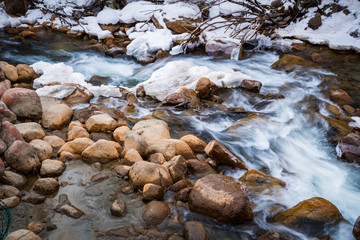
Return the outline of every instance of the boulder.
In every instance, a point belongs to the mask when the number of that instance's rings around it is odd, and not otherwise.
[[[7,80],[5,81],[0,80],[0,100],[2,96],[8,89],[12,88],[11,87],[11,82]]]
[[[94,115],[105,113],[106,113],[116,120],[119,120],[124,118],[124,113],[119,110],[120,109],[114,108],[109,108],[102,104],[89,103],[91,104],[88,107],[80,109],[75,110],[74,115],[79,121],[83,123],[87,121],[88,119]]]
[[[31,141],[30,144],[36,151],[36,153],[40,161],[51,158],[53,151],[51,145],[46,142],[42,140],[36,139],[35,139]]]
[[[191,108],[199,108],[200,106],[200,100],[195,91],[191,89],[183,87],[179,91],[168,96],[166,98],[163,103],[165,104],[163,105],[169,105],[171,106],[180,105],[186,108],[188,107]]]
[[[124,142],[126,135],[130,130],[127,126],[123,126],[116,128],[113,133],[113,137],[116,141],[120,143]]]
[[[186,203],[187,203],[191,192],[193,188],[194,187],[188,187],[183,189],[182,189],[176,194],[174,198],[176,201],[180,201]]]
[[[314,17],[309,20],[308,25],[311,29],[316,30],[321,26],[322,22],[321,15],[320,13],[316,13]]]
[[[111,206],[110,211],[113,216],[120,217],[124,215],[125,214],[126,206],[124,201],[120,199],[118,199],[113,202]]]
[[[7,121],[2,121],[0,131],[0,138],[6,145],[8,149],[15,141],[24,141],[24,140],[21,134],[17,128],[14,125]]]
[[[59,155],[63,152],[67,152],[75,154],[80,154],[87,148],[93,144],[93,142],[91,139],[87,138],[77,138],[74,140],[66,143],[59,149],[58,154]]]
[[[59,197],[59,205],[56,206],[55,211],[55,212],[66,215],[69,217],[76,219],[78,219],[85,214],[83,211],[72,205],[69,201],[66,194],[61,194]]]
[[[40,178],[35,181],[33,188],[34,191],[42,195],[49,195],[54,193],[59,189],[59,185],[58,181],[54,178]]]
[[[47,159],[43,161],[40,170],[40,175],[43,177],[55,177],[60,175],[65,171],[66,167],[66,166],[62,161],[56,160]]]
[[[162,155],[164,154],[158,153],[153,153],[155,154],[151,154],[148,159],[149,162],[155,163],[161,165],[166,161],[164,156]]]
[[[240,85],[240,88],[247,90],[251,92],[253,92],[258,93],[260,90],[262,86],[262,83],[259,81],[246,79],[242,81]]]
[[[26,142],[30,142],[35,139],[42,139],[45,137],[45,133],[40,124],[39,124],[35,122],[28,122],[24,123],[21,123],[13,125],[18,129],[18,130]]]
[[[198,159],[189,159],[191,160],[187,160],[186,162],[188,169],[189,172],[196,175],[196,176],[201,177],[209,174],[216,173],[217,173],[208,163],[199,161]]]
[[[106,113],[101,113],[103,114],[99,114],[91,116],[86,122],[86,126],[85,124],[86,129],[90,132],[96,132],[113,131],[118,125],[116,121],[108,114]]]
[[[169,190],[173,192],[178,192],[183,189],[185,188],[192,187],[192,183],[190,181],[183,179],[178,181],[177,182],[170,186]]]
[[[128,150],[125,155],[124,160],[123,158],[124,163],[130,166],[131,166],[135,163],[139,161],[143,161],[142,157],[141,156],[135,149],[132,148]]]
[[[229,177],[217,174],[210,174],[196,181],[196,182],[189,196],[189,207],[191,211],[208,216],[222,222],[235,224],[236,223],[248,222],[253,220],[253,213],[248,196],[244,190],[242,184],[231,177]]]
[[[187,165],[185,159],[181,155],[177,155],[169,161],[164,163],[163,166],[167,168],[168,169],[173,180],[173,182],[176,182],[182,179],[185,179],[186,174],[187,170]]]
[[[248,191],[250,191],[254,193],[274,193],[275,188],[279,188],[277,187],[283,188],[287,185],[286,184],[285,182],[281,180],[265,174],[259,171],[255,170],[248,170],[239,180],[246,184]]]
[[[33,232],[29,230],[24,229],[20,229],[20,230],[15,231],[9,234],[5,239],[6,240],[20,240],[18,239],[25,240],[42,240],[42,238],[37,235]]]
[[[148,148],[148,152],[150,155],[160,153],[158,154],[162,154],[165,159],[165,160],[169,160],[173,158],[176,154],[176,147],[174,143],[168,142],[153,141],[149,146]]]
[[[142,188],[145,184],[150,183],[152,183],[163,187],[167,187],[171,185],[173,181],[169,172],[166,167],[157,164],[144,161],[139,161],[134,164],[130,169],[129,173],[130,179],[132,183],[135,187]]]
[[[19,64],[16,66],[18,77],[18,81],[26,82],[30,82],[38,77],[37,75],[31,67],[25,64]]]
[[[274,217],[274,221],[284,225],[307,233],[312,235],[317,234],[318,235],[322,233],[325,228],[337,223],[343,219],[341,214],[335,205],[323,198],[318,197],[315,197],[302,201],[295,206],[282,212],[281,212]]]
[[[170,213],[170,209],[167,204],[159,201],[151,201],[146,205],[146,209],[144,211],[142,215],[142,218],[145,224],[149,226],[153,226],[154,227],[160,224],[167,218]]]
[[[205,149],[205,152],[214,160],[215,160],[218,165],[230,166],[231,167],[243,169],[248,170],[244,162],[242,161],[233,154],[226,148],[216,140],[211,140],[213,141],[209,142]]]
[[[314,63],[310,61],[308,61],[301,57],[293,55],[286,54],[273,64],[270,67],[276,70],[283,70],[286,72],[290,72],[294,70],[299,67],[303,67],[307,68],[311,67],[315,67],[318,66]]]
[[[77,138],[83,138],[81,137],[89,138],[90,136],[90,135],[83,127],[77,126],[75,126],[70,129],[72,130],[68,129],[70,130],[67,132],[67,137],[68,141],[71,141]]]
[[[164,191],[162,187],[158,185],[150,183],[146,184],[145,184],[143,188],[142,197],[143,201],[161,200],[162,199],[164,195]]]
[[[1,121],[7,121],[13,123],[17,120],[17,116],[10,110],[8,108],[5,103],[3,103],[0,99],[0,109]],[[1,95],[0,97],[1,99]]]
[[[30,172],[35,171],[40,167],[40,162],[35,150],[30,144],[23,141],[16,140],[10,147],[9,147],[5,153],[5,158],[7,162],[11,167],[20,172],[25,174]]]
[[[20,189],[24,188],[27,183],[27,178],[24,176],[18,173],[17,173],[10,171],[6,171],[5,169],[3,176],[2,176],[0,181],[3,183],[13,186],[19,189]]]
[[[7,197],[9,198],[2,199],[3,203],[9,208],[12,208],[17,206],[20,202],[20,198],[17,196],[13,196],[11,197]]]
[[[23,15],[27,12],[28,8],[28,2],[25,0],[4,0],[6,12],[9,14],[18,16]],[[33,238],[35,239],[41,239],[39,238]],[[17,239],[19,238],[15,238],[13,239]],[[26,239],[24,238],[24,240],[28,240]],[[32,238],[28,238],[31,239],[33,239]],[[22,235],[17,235],[20,236]],[[6,239],[9,240],[11,239]]]
[[[341,151],[341,159],[351,163],[354,162],[358,164],[360,164],[360,134],[350,133],[340,140],[338,146]]]
[[[124,148],[123,153],[126,154],[129,149],[135,149],[141,156],[145,157],[148,153],[148,145],[146,141],[138,134],[135,132],[131,131],[127,133],[124,142]]]
[[[98,140],[98,141],[86,148],[81,154],[82,158],[93,163],[94,162],[106,163],[114,160],[119,158],[119,154],[117,149],[115,146],[114,142],[105,140]]]
[[[133,126],[132,131],[136,132],[146,140],[147,139],[171,139],[170,131],[169,130],[168,125],[165,121],[156,119],[150,119],[146,120],[142,120],[138,122]]]
[[[4,153],[6,151],[7,147],[5,143],[0,139],[0,155]]]
[[[205,148],[207,144],[203,141],[197,137],[191,134],[189,134],[180,138],[180,140],[188,144],[190,148],[191,148],[193,152],[204,152]]]
[[[354,103],[353,99],[349,96],[347,92],[341,89],[337,89],[339,90],[332,90],[330,93],[330,99],[337,104],[341,106],[344,105],[350,105]]]
[[[256,240],[290,240],[286,237],[284,237],[279,234],[279,233],[271,231],[268,231],[268,232],[258,237]]]
[[[10,64],[2,64],[0,67],[6,78],[12,82],[16,82],[18,79],[18,75],[16,67]]]
[[[183,141],[176,139],[162,139],[157,141],[162,142],[170,143],[174,145],[176,150],[176,155],[181,155],[186,159],[192,159],[196,158],[195,154],[194,153],[191,148],[190,148],[188,144],[187,144]]]
[[[354,224],[353,231],[353,233],[352,231],[354,237],[355,237],[356,240],[359,240],[360,238],[360,218],[359,216]]]
[[[204,77],[201,77],[197,82],[195,89],[198,93],[200,98],[206,99],[207,98],[210,96],[212,83],[208,78]]]
[[[190,222],[186,222],[184,226],[184,231],[185,239],[188,240],[205,240],[207,239],[206,235],[206,231],[204,226],[202,223],[194,221],[188,221]]]
[[[42,104],[39,97],[35,91],[33,90],[22,88],[13,88],[6,91],[1,98],[1,99],[7,106],[11,111],[15,113],[17,117],[20,117],[34,119],[40,119],[43,113]]]
[[[40,97],[43,109],[42,120],[42,124],[44,128],[49,129],[59,129],[68,124],[71,120],[73,113],[72,109],[62,100],[55,98],[51,97],[47,97],[41,96],[43,97]]]

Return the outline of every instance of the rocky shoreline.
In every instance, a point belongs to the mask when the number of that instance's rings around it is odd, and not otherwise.
[[[252,198],[265,193],[276,193],[277,189],[285,188],[287,183],[254,169],[248,169],[245,163],[219,142],[215,140],[205,142],[197,136],[189,134],[177,139],[172,138],[168,124],[154,113],[135,120],[130,116],[136,110],[139,100],[190,111],[199,110],[206,104],[226,109],[218,95],[220,88],[206,77],[200,78],[197,82],[195,90],[184,87],[160,101],[148,96],[143,86],[138,87],[135,93],[119,88],[127,105],[122,110],[109,108],[104,105],[92,104],[84,109],[74,109],[70,107],[80,103],[88,103],[95,96],[82,86],[72,85],[73,91],[62,99],[38,95],[32,86],[32,82],[39,77],[30,66],[23,64],[14,66],[5,62],[0,62],[0,99],[1,127],[0,131],[1,183],[0,193],[3,201],[10,208],[14,208],[22,201],[33,204],[43,204],[47,198],[55,197],[59,189],[66,187],[66,183],[57,180],[66,171],[68,162],[80,159],[100,171],[89,181],[100,182],[110,177],[101,170],[110,164],[117,176],[129,182],[128,191],[138,193],[146,207],[142,215],[143,231],[133,231],[131,226],[105,231],[104,236],[135,239],[139,237],[161,239],[206,239],[206,232],[202,222],[192,221],[183,223],[183,234],[166,235],[156,230],[156,226],[161,225],[165,219],[175,217],[172,210],[179,203],[191,212],[205,216],[226,224],[251,223],[254,217]],[[320,239],[331,239],[331,236],[322,236],[326,230],[344,220],[337,207],[327,200],[319,197],[315,197],[302,201],[290,209],[274,209],[269,221],[283,225]],[[330,99],[342,109],[329,104],[328,108],[333,114],[334,118],[323,117],[336,132],[335,140],[342,153],[338,160],[360,163],[359,152],[360,147],[358,129],[348,126],[352,116],[360,116],[357,104],[344,90],[334,89],[329,92]],[[286,55],[273,64],[272,68],[289,72],[298,67],[314,67],[320,56],[314,55],[312,62],[293,55]],[[53,211],[79,220],[86,212],[71,204],[67,198],[60,196],[59,203]],[[43,223],[30,222],[27,230],[23,229],[11,233],[6,239],[17,239],[25,234],[28,239],[42,239],[37,235],[44,229]],[[115,199],[108,212],[117,217],[126,217],[127,210],[126,203],[121,199]],[[250,94],[259,94],[262,85],[260,81],[244,79],[239,87]],[[243,176],[238,179],[222,175],[221,169],[224,165],[229,168],[245,170]],[[279,233],[269,231],[258,234],[257,239],[289,239]],[[239,120],[240,125],[262,116],[251,114],[248,118]],[[353,235],[359,239],[359,218],[355,223]],[[265,95],[264,98],[276,100],[285,96]],[[163,199],[170,191],[174,196],[170,202]],[[28,179],[36,177],[35,182]]]

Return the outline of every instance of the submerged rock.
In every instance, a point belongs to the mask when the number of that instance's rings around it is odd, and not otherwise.
[[[290,55],[286,54],[273,64],[270,67],[276,70],[283,70],[286,72],[290,72],[294,70],[298,67],[314,67],[318,66],[314,63],[310,61],[308,61],[301,57],[293,55]]]
[[[132,129],[132,131],[136,132],[145,139],[149,138],[152,139],[171,139],[171,137],[168,125],[165,121],[156,119],[150,119],[146,120],[143,120],[136,123]]]
[[[206,232],[204,225],[202,223],[194,221],[188,221],[190,222],[186,222],[184,226],[184,233],[186,240],[205,240],[207,239]]]
[[[275,187],[280,187],[282,188],[286,186],[285,182],[281,180],[265,174],[259,171],[255,170],[250,170],[244,174],[240,179],[240,181],[244,182],[249,190],[255,193],[261,193],[268,192],[273,193]]]
[[[251,221],[253,220],[253,213],[248,196],[244,190],[242,184],[233,178],[217,174],[210,174],[196,181],[194,186],[189,195],[189,207],[191,211],[205,215],[225,223],[239,223]]]
[[[56,206],[55,211],[56,212],[58,213],[67,215],[69,217],[73,218],[78,219],[85,214],[83,211],[77,208],[70,203],[65,194],[63,194],[59,196],[59,205]]]
[[[113,202],[111,206],[110,211],[113,216],[120,217],[124,215],[125,214],[126,206],[124,201],[120,199],[118,199]]]
[[[3,121],[1,122],[0,135],[0,139],[5,143],[7,148],[8,148],[16,141],[24,141],[24,140],[21,134],[17,128],[14,125],[7,121]]]
[[[19,131],[26,142],[30,142],[35,139],[41,139],[45,137],[45,133],[40,124],[39,124],[35,122],[29,122],[25,123],[22,123],[13,125],[19,130]]]
[[[169,105],[173,106],[176,105],[180,105],[185,108],[199,108],[200,106],[200,100],[195,91],[191,89],[183,87],[179,91],[168,96],[166,98],[164,101],[164,105]]]

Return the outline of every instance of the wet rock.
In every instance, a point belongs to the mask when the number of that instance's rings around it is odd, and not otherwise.
[[[47,159],[43,161],[40,170],[40,175],[44,177],[53,177],[61,175],[65,170],[66,169],[66,165],[61,161],[55,160]]]
[[[1,124],[0,133],[0,138],[6,145],[8,149],[15,141],[24,141],[24,140],[19,131],[14,125],[7,121],[3,121]]]
[[[271,231],[268,231],[268,232],[258,237],[256,240],[288,240],[288,238],[281,236],[279,233]]]
[[[59,196],[59,205],[56,206],[55,211],[56,212],[67,216],[76,219],[78,219],[85,214],[83,211],[77,208],[71,204],[68,200],[66,195],[64,194],[63,194]]]
[[[7,197],[9,198],[2,199],[3,203],[9,208],[12,208],[17,206],[20,202],[20,198],[17,196],[13,196],[11,197]]]
[[[145,184],[143,188],[142,197],[143,201],[161,200],[162,199],[164,195],[164,191],[162,187],[158,185],[150,183],[146,184]]]
[[[356,240],[359,240],[360,238],[360,218],[359,216],[354,224],[353,231],[352,230],[353,236],[354,236]]]
[[[195,30],[196,28],[197,27],[193,25],[194,21],[190,19],[180,19],[182,20],[169,21],[165,21],[167,28],[178,34],[187,33],[189,33]]]
[[[168,142],[164,142],[154,141],[156,142],[152,142],[150,146],[148,148],[148,153],[152,155],[157,153],[162,154],[165,159],[165,160],[169,160],[173,158],[176,154],[176,148],[175,144]]]
[[[63,152],[69,152],[75,154],[80,154],[87,148],[93,144],[93,142],[91,139],[87,138],[77,138],[74,140],[66,143],[59,149],[58,154],[59,155]]]
[[[204,226],[202,223],[194,221],[190,221],[185,223],[184,230],[185,239],[188,240],[205,240],[207,239],[206,235],[206,231]]]
[[[140,85],[136,90],[136,97],[142,97],[142,98],[146,96],[146,93],[143,85]]]
[[[192,187],[192,183],[190,181],[183,179],[178,181],[177,182],[170,186],[169,190],[174,192],[178,192],[182,189],[189,187]]]
[[[90,132],[97,132],[112,131],[118,126],[116,121],[108,114],[106,113],[102,113],[104,114],[99,114],[91,116],[86,122],[86,126],[85,124],[86,129]]]
[[[169,57],[170,55],[168,51],[164,50],[159,50],[156,54],[156,60],[160,61]]]
[[[181,155],[177,155],[169,161],[164,163],[162,166],[166,167],[170,173],[171,176],[174,182],[176,182],[182,179],[185,179],[186,174],[187,170],[187,165],[185,159]]]
[[[319,235],[325,228],[337,223],[343,219],[341,214],[335,205],[323,198],[315,197],[302,201],[295,206],[280,213],[275,216],[274,221],[289,227],[311,234],[315,234]]]
[[[5,81],[0,80],[0,99],[4,93],[9,89],[11,88],[11,82],[7,80]]]
[[[188,107],[191,108],[199,108],[200,106],[200,100],[195,91],[194,90],[183,87],[179,91],[168,96],[166,98],[164,101],[164,105],[169,105],[173,106],[177,105],[181,105],[186,108]]]
[[[124,215],[125,214],[126,206],[125,202],[123,200],[119,199],[113,202],[111,206],[110,211],[113,216],[120,217]]]
[[[43,230],[44,226],[40,223],[34,222],[30,222],[32,223],[29,223],[27,227],[28,229],[29,230],[36,234],[38,234]]]
[[[21,229],[16,231],[15,231],[11,233],[7,236],[5,240],[39,240],[43,240],[33,232],[29,230]]]
[[[354,133],[350,133],[342,139],[340,141],[338,146],[342,153],[341,158],[342,159],[348,162],[355,162],[359,164],[360,164],[360,135]]]
[[[13,88],[6,91],[1,98],[1,99],[7,106],[10,110],[16,114],[16,116],[21,117],[35,119],[40,119],[42,115],[42,105],[39,97],[35,91],[33,90],[21,88]]]
[[[243,169],[247,170],[247,168],[245,164],[238,158],[216,140],[211,140],[213,141],[209,142],[205,149],[205,151],[212,159],[216,161],[218,165],[230,166],[231,167]]]
[[[175,196],[175,200],[177,201],[181,201],[185,203],[187,203],[191,192],[193,189],[193,187],[189,187],[187,188],[181,189]]]
[[[341,89],[337,90],[332,90],[330,93],[330,99],[337,104],[341,106],[344,105],[350,105],[354,103],[353,99],[348,95],[348,93]]]
[[[159,201],[150,201],[146,206],[146,208],[142,215],[142,218],[145,224],[149,226],[154,226],[154,227],[160,224],[167,218],[170,213],[170,209],[167,204]]]
[[[273,64],[270,67],[276,70],[283,70],[286,72],[290,72],[294,70],[298,67],[316,67],[316,64],[310,61],[308,61],[301,57],[293,55],[290,55],[286,54]]]
[[[13,125],[19,130],[19,131],[22,136],[26,142],[30,142],[35,139],[41,139],[45,137],[45,133],[42,128],[41,125],[35,122],[28,122],[26,123],[22,123]]]
[[[10,110],[8,108],[1,100],[0,102],[0,113],[2,117],[2,121],[7,121],[13,123],[17,120],[17,118],[15,114],[16,113],[14,113]],[[1,95],[0,97],[1,99]]]
[[[153,119],[149,119],[147,120],[143,120],[136,123],[132,129],[132,131],[136,132],[145,139],[171,139],[170,131],[166,122],[162,120]]]
[[[19,64],[16,66],[18,77],[18,81],[26,82],[30,82],[38,77],[37,75],[31,67],[25,64]]]
[[[16,82],[18,79],[18,75],[16,67],[10,64],[1,64],[0,67],[6,78],[12,82]]]
[[[165,157],[164,158],[163,154],[159,153],[154,153],[153,155],[152,153],[148,159],[149,162],[155,163],[161,165],[166,162]]]
[[[40,97],[43,109],[42,122],[43,127],[47,129],[58,129],[69,123],[71,120],[73,112],[71,108],[67,105],[65,101],[56,98],[48,97],[42,97],[44,96]]]
[[[189,207],[191,211],[202,214],[222,222],[229,223],[238,223],[252,221],[253,217],[253,213],[248,196],[240,183],[233,178],[217,174],[210,174],[196,181],[194,187],[189,196]]]
[[[102,140],[98,140],[98,141],[88,147],[83,151],[81,155],[83,159],[87,161],[94,162],[106,163],[114,160],[119,158],[119,154],[113,142],[112,141]]]
[[[321,57],[319,53],[314,53],[310,56],[312,57],[312,61],[316,63],[319,63],[323,62],[323,58]]]
[[[52,152],[53,154],[53,150],[51,146],[51,145],[46,142],[42,140],[36,139],[35,139],[31,141],[30,144],[36,151],[36,153],[40,161],[51,158]]]
[[[127,126],[123,126],[116,128],[113,133],[113,136],[116,141],[120,143],[124,142],[126,135],[130,130]]]
[[[176,155],[181,155],[186,159],[192,159],[196,158],[196,157],[194,153],[191,148],[190,148],[188,144],[187,144],[183,141],[175,139],[162,139],[157,141],[161,142],[165,142],[169,143],[174,144],[176,151]]]
[[[248,190],[255,193],[263,193],[263,195],[265,191],[271,193],[273,193],[275,187],[280,187],[282,188],[286,186],[285,182],[281,180],[265,174],[259,171],[255,170],[250,170],[244,174],[240,179],[240,181],[244,182],[246,185]]]
[[[99,86],[104,85],[109,81],[110,77],[107,77],[95,75],[91,77],[89,81],[89,83],[90,83],[95,86]]]
[[[89,103],[92,98],[94,97],[93,93],[83,86],[75,84],[77,85],[74,86],[74,90],[68,95],[64,98],[62,99],[66,102],[71,105],[85,103]]]
[[[59,184],[57,180],[53,178],[41,178],[37,180],[36,180],[34,184],[33,190],[38,193],[44,195],[49,195],[55,193],[59,188]]]
[[[0,139],[0,154],[2,154],[6,151],[7,147],[5,143]]]
[[[132,106],[136,105],[134,106],[138,105],[138,101],[136,97],[133,93],[128,93],[126,96],[126,100],[129,106],[130,105]]]
[[[317,13],[316,13],[314,17],[309,20],[308,25],[311,29],[316,30],[320,27],[322,23],[321,14]]]
[[[4,171],[4,173],[0,180],[1,182],[15,187],[19,189],[22,189],[27,184],[27,180],[26,177],[20,174],[10,171]]]
[[[135,187],[142,188],[145,184],[150,183],[152,183],[163,187],[167,187],[171,185],[173,182],[170,174],[166,167],[157,164],[144,161],[139,161],[134,164],[131,168],[129,172],[130,179],[132,183]]]
[[[207,144],[203,141],[197,137],[191,134],[189,134],[184,136],[179,140],[183,141],[188,144],[190,148],[191,148],[193,152],[204,152],[205,148]]]
[[[71,141],[77,138],[83,138],[81,137],[89,138],[90,136],[90,135],[83,127],[75,126],[71,128],[72,129],[68,131],[67,136],[68,141]]]
[[[5,158],[8,164],[13,168],[21,173],[28,173],[32,171],[36,171],[39,167],[40,166],[40,162],[38,157],[36,154],[36,150],[29,144],[25,142],[17,140],[11,145],[5,153]]]
[[[208,163],[199,161],[200,160],[194,159],[189,159],[191,160],[187,160],[186,163],[188,167],[188,171],[193,174],[200,177],[210,174],[215,173],[217,173]]]
[[[262,83],[260,81],[252,80],[244,79],[246,80],[243,80],[240,86],[240,88],[253,92],[258,93],[260,90],[262,86]]]
[[[118,165],[114,167],[114,171],[121,177],[123,178],[128,176],[129,174],[130,166],[120,165]]]
[[[138,133],[131,131],[127,133],[124,142],[124,148],[123,153],[126,154],[129,149],[135,149],[141,156],[145,157],[148,153],[148,144]]]
[[[238,47],[237,44],[230,42],[226,42],[219,40],[210,40],[209,42],[208,40],[205,46],[205,50],[207,55],[216,56],[222,56],[222,57],[230,59],[231,57],[231,55],[234,49]]]
[[[156,60],[156,55],[153,53],[144,53],[140,54],[140,55],[136,57],[136,61],[141,64],[144,65],[155,62]]]
[[[131,166],[135,163],[139,161],[143,161],[142,157],[141,156],[135,149],[132,148],[128,150],[125,155],[124,160],[123,158],[124,163],[130,166]]]

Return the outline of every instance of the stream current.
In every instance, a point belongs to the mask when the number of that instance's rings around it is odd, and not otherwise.
[[[329,134],[330,127],[321,116],[331,116],[326,107],[327,103],[333,104],[329,99],[327,91],[330,87],[324,79],[336,76],[335,72],[322,69],[299,69],[291,73],[270,69],[271,64],[280,59],[276,52],[258,52],[241,61],[219,59],[195,54],[178,56],[143,66],[126,57],[113,59],[94,52],[78,51],[84,46],[84,42],[76,39],[69,39],[61,34],[44,33],[40,40],[33,40],[23,43],[10,41],[10,36],[0,32],[0,44],[1,60],[14,64],[21,63],[32,64],[39,61],[54,63],[63,62],[89,78],[94,75],[109,76],[107,84],[129,88],[148,79],[154,71],[164,66],[167,62],[177,60],[191,61],[214,70],[234,69],[262,82],[261,94],[281,94],[286,98],[274,100],[262,100],[256,95],[247,93],[238,89],[222,90],[220,96],[225,100],[224,105],[230,108],[243,108],[244,112],[229,111],[215,106],[210,106],[195,114],[186,114],[176,109],[144,104],[139,107],[137,114],[131,117],[138,119],[155,111],[168,123],[173,139],[192,133],[207,142],[213,139],[217,139],[245,162],[250,169],[256,169],[286,182],[286,189],[250,196],[255,214],[255,224],[224,225],[192,213],[180,205],[173,208],[173,212],[179,214],[186,220],[199,220],[205,225],[209,239],[253,239],[260,229],[279,231],[294,239],[312,239],[303,234],[279,225],[271,224],[266,218],[271,215],[273,206],[289,208],[301,201],[313,197],[323,197],[337,206],[347,222],[340,224],[329,232],[334,239],[353,239],[351,232],[353,223],[360,214],[360,168],[352,164],[337,161],[336,145]],[[39,235],[45,239],[111,239],[102,234],[107,230],[127,226],[131,224],[141,224],[141,214],[144,208],[138,193],[122,194],[121,189],[127,182],[114,176],[97,184],[89,183],[89,179],[99,171],[80,161],[67,162],[67,169],[59,179],[59,182],[69,182],[67,186],[61,188],[55,197],[47,200],[44,204],[28,209],[30,205],[23,203],[14,209],[15,229],[21,228],[21,219],[15,219],[25,212],[36,220],[46,216],[50,222],[57,225],[57,231],[44,231]],[[84,211],[86,215],[76,221],[64,215],[49,213],[58,203],[60,194],[66,194],[73,205]],[[108,209],[115,198],[121,198],[128,204],[126,217],[118,218],[111,216]],[[94,98],[92,102],[105,104],[109,107],[117,107],[122,101],[115,98],[106,99]],[[170,219],[161,230],[182,233],[182,229]],[[238,120],[247,117],[250,111],[261,116],[244,124],[235,124]],[[221,170],[227,175],[240,178],[245,172],[225,168]],[[170,202],[173,196],[169,192],[164,200]],[[111,168],[103,170],[111,172]],[[86,107],[86,104],[76,107]],[[360,96],[351,96],[355,99]]]

